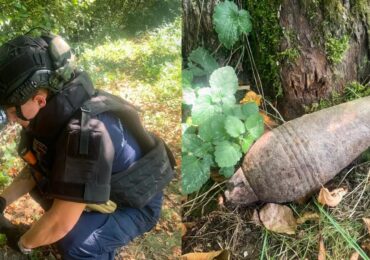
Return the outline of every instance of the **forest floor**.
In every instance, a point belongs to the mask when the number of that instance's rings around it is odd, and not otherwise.
[[[147,259],[174,259],[181,254],[180,213],[180,185],[179,181],[181,160],[181,77],[181,31],[180,20],[178,19],[173,22],[151,31],[143,33],[132,39],[120,39],[113,41],[107,41],[97,46],[82,44],[78,58],[80,66],[89,73],[97,87],[122,97],[140,108],[143,121],[147,129],[155,133],[165,140],[174,154],[178,164],[176,177],[165,190],[164,201],[160,220],[153,230],[136,239],[132,243],[116,252],[116,259],[134,260]],[[2,156],[0,172],[0,184],[5,185],[10,182],[22,165],[15,152],[18,128],[11,125],[1,137]],[[5,215],[15,223],[29,225],[42,216],[43,211],[28,195],[7,207]],[[43,247],[35,252],[32,259],[56,259],[60,258],[53,247]],[[3,256],[7,259],[21,259],[4,245]]]
[[[257,210],[261,209],[264,204],[253,205],[245,207],[230,205],[224,202],[222,195],[226,187],[222,184],[209,184],[212,190],[205,197],[199,194],[188,203],[184,210],[183,222],[187,231],[182,240],[183,255],[190,252],[210,252],[227,250],[232,259],[334,259],[360,259],[355,249],[354,241],[364,250],[366,254],[370,255],[370,232],[364,222],[363,218],[370,218],[370,161],[361,157],[352,163],[325,186],[331,190],[341,186],[349,191],[338,206],[332,208],[324,207],[329,216],[323,213],[314,202],[318,194],[316,194],[303,203],[291,203],[285,204],[293,210],[294,217],[298,218],[306,216],[312,216],[302,223],[298,224],[295,234],[291,235],[276,233],[268,230],[256,220],[255,215]],[[327,258],[320,258],[319,255],[323,256]],[[345,234],[341,233],[341,227]]]

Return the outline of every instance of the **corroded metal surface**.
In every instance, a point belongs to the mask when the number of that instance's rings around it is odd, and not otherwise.
[[[243,160],[242,171],[237,172],[230,180],[228,190],[225,194],[229,201],[240,204],[249,204],[258,200],[268,202],[284,202],[293,201],[304,197],[314,192],[331,179],[370,146],[370,97],[366,97],[339,105],[297,118],[282,125],[263,135],[252,147]]]

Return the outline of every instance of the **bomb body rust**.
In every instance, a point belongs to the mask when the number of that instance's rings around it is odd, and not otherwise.
[[[264,134],[251,148],[244,158],[241,169],[237,171],[228,183],[228,189],[225,193],[227,200],[233,203],[246,205],[258,201],[279,203],[293,201],[303,198],[313,193],[330,180],[364,151],[370,147],[370,96],[369,96],[306,115],[288,122]]]

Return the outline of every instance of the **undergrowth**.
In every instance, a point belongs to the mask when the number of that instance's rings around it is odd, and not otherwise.
[[[195,248],[206,251],[226,249],[230,250],[234,259],[317,259],[319,251],[319,240],[323,239],[326,252],[326,259],[349,259],[355,251],[354,247],[349,243],[348,239],[355,241],[359,245],[365,248],[368,236],[362,218],[370,216],[369,204],[370,188],[369,178],[370,174],[370,161],[359,161],[335,177],[328,185],[332,188],[345,185],[349,189],[349,193],[345,196],[342,202],[335,208],[323,208],[329,217],[321,212],[313,199],[303,204],[291,203],[287,204],[293,211],[296,219],[307,213],[317,213],[318,219],[307,220],[304,224],[299,224],[295,235],[286,235],[271,232],[256,224],[252,219],[253,211],[263,205],[256,205],[249,207],[227,207],[218,205],[216,210],[212,212],[199,217],[199,223],[188,231],[183,243],[183,249]],[[347,233],[348,237],[343,236],[338,228],[332,222],[339,224],[341,229]],[[208,201],[204,197],[202,201]]]

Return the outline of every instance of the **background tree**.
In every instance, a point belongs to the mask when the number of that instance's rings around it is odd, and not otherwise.
[[[253,54],[265,93],[270,99],[274,101],[286,119],[291,119],[313,110],[317,104],[338,94],[343,94],[346,87],[353,82],[358,82],[365,86],[369,84],[370,64],[369,30],[370,26],[370,3],[366,0],[315,0],[309,1],[287,0],[262,1],[250,0],[246,1],[234,1],[240,8],[244,8],[250,12],[252,18],[253,28],[249,38]],[[217,37],[213,29],[212,19],[213,9],[220,0],[203,1],[183,0],[183,57],[185,61],[190,52],[200,45],[215,53],[221,63],[236,64],[241,52],[237,49],[238,43],[230,52],[220,47]],[[252,79],[251,66],[248,58],[244,58],[242,65],[238,67],[241,81]]]

